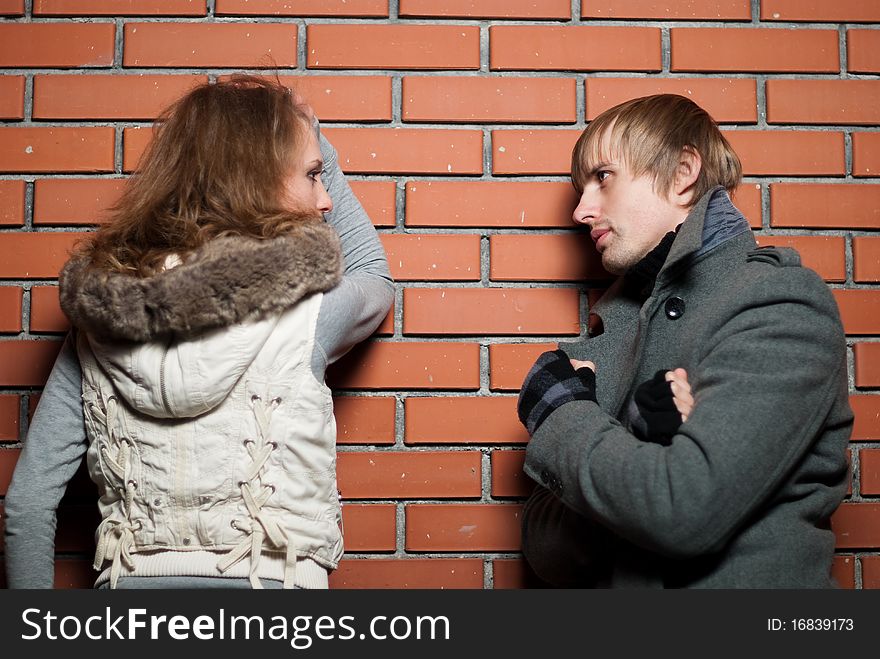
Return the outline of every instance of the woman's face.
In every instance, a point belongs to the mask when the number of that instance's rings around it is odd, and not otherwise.
[[[314,130],[310,126],[307,132],[307,143],[300,156],[294,164],[292,171],[284,181],[284,195],[285,203],[292,209],[316,209],[323,213],[329,212],[333,205],[321,179],[323,164],[322,156]]]

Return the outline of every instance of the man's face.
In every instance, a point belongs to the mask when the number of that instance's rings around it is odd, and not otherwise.
[[[675,229],[686,217],[687,211],[673,202],[669,195],[656,192],[653,187],[653,179],[648,175],[632,176],[623,157],[609,143],[610,129],[603,137],[600,150],[601,157],[592,168],[573,216],[576,223],[588,225],[605,269],[612,274],[623,274],[651,251],[661,240],[666,233]]]

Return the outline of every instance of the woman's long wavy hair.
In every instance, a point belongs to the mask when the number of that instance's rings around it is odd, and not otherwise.
[[[302,107],[296,105],[289,90],[277,82],[250,76],[236,76],[226,81],[198,86],[164,111],[156,122],[152,142],[141,159],[137,172],[130,178],[119,201],[110,210],[109,218],[78,250],[78,255],[89,258],[93,267],[145,277],[160,271],[168,254],[185,257],[205,242],[220,236],[237,235],[265,239],[282,235],[305,221],[321,220],[317,209],[289,210],[290,200],[285,199],[284,181],[307,142],[312,119]]]

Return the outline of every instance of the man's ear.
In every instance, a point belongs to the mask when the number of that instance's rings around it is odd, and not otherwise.
[[[701,170],[702,162],[700,154],[693,148],[689,146],[683,149],[680,155],[672,190],[674,201],[680,205],[685,206],[690,206],[694,192],[694,186]]]

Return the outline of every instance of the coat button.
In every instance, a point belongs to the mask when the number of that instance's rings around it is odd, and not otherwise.
[[[685,310],[685,302],[681,297],[673,296],[668,298],[665,304],[665,312],[667,317],[672,320],[676,320],[684,314]]]
[[[551,476],[548,470],[544,469],[543,471],[542,469],[540,476],[542,481],[545,485],[549,485],[551,480]]]

